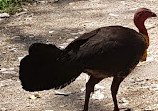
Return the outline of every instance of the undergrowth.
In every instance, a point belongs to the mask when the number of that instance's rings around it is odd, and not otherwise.
[[[21,6],[25,3],[31,3],[37,0],[0,0],[0,13],[4,13],[4,12],[8,13],[13,14],[16,12],[18,12],[22,11],[22,10]]]

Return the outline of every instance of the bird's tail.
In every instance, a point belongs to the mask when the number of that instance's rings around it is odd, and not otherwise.
[[[71,63],[68,59],[67,54],[64,54],[64,51],[61,50],[54,45],[38,43],[34,43],[36,44],[31,45],[29,49],[29,55],[26,56],[21,60],[20,65],[19,74],[19,78],[24,89],[28,91],[36,91],[45,90],[53,88],[58,89],[58,88],[62,88],[69,84],[73,81],[80,75],[81,71],[75,64],[76,63]]]

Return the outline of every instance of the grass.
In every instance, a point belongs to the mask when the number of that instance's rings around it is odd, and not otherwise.
[[[25,3],[30,3],[36,1],[34,0],[0,0],[0,13],[4,13],[4,12],[12,14],[14,14],[14,13],[22,11],[21,5]]]

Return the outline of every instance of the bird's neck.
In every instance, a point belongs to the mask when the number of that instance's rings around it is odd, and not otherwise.
[[[149,38],[147,30],[144,24],[144,20],[143,22],[139,21],[138,22],[134,21],[135,24],[138,29],[140,34],[142,34],[142,36],[145,40],[147,44],[147,48],[148,48],[149,44]],[[147,55],[147,50],[148,49],[146,49],[143,56],[141,60],[142,62],[145,61],[146,61]]]
[[[144,35],[148,36],[148,33],[146,28],[144,24],[144,22],[137,26],[138,30],[139,28],[139,33],[143,34]]]
[[[146,40],[147,44],[148,47],[149,45],[149,38],[147,30],[144,24],[144,21],[140,22],[142,21],[139,21],[135,23],[135,24],[138,29],[140,34],[141,33],[142,34],[144,39]]]

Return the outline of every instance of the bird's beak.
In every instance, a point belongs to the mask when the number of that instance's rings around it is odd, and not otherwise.
[[[151,16],[153,17],[157,17],[157,16],[153,11]]]

